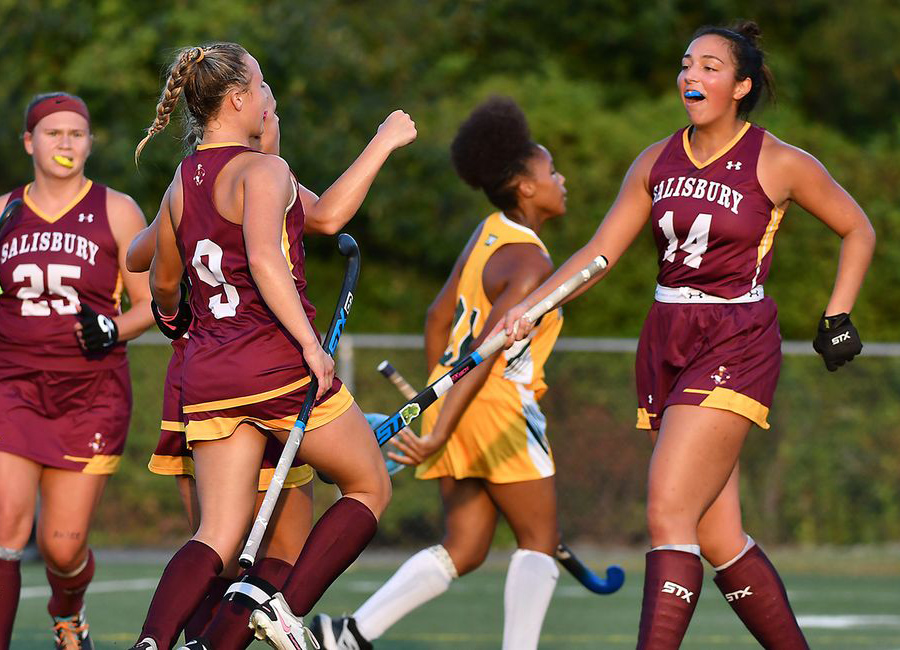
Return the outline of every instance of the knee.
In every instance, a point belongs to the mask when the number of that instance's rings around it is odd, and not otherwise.
[[[370,500],[368,504],[373,513],[379,519],[383,513],[387,509],[392,497],[392,484],[389,476],[386,470],[379,472],[373,479],[369,488]]]
[[[0,507],[0,547],[14,549],[21,549],[25,547],[30,536],[33,524],[33,513],[11,512],[4,508]]]
[[[646,514],[649,533],[652,540],[665,540],[666,542],[679,543],[687,541],[679,538],[686,536],[692,538],[696,537],[699,517],[693,515],[682,506],[661,498],[651,498],[648,502]]]
[[[445,540],[443,546],[447,551],[456,569],[459,576],[465,575],[475,570],[481,566],[487,557],[490,546],[489,544],[483,544],[459,542],[455,542],[451,540]]]
[[[521,531],[515,531],[517,543],[517,548],[525,550],[533,551],[553,556],[559,541],[559,534],[556,527],[545,527],[536,527]]]
[[[86,560],[88,551],[86,543],[62,543],[39,544],[40,550],[46,565],[54,572],[60,574],[68,574],[78,569]]]

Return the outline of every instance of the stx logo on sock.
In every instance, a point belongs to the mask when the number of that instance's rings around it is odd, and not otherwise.
[[[750,584],[744,588],[725,594],[726,600],[729,602],[731,602],[753,595]]]
[[[693,596],[693,592],[678,584],[667,580],[663,585],[661,592],[666,593],[673,594],[683,599],[688,603],[691,603],[691,597]]]

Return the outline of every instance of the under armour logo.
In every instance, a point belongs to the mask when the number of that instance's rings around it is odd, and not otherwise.
[[[489,234],[489,235],[485,242],[484,243],[485,246],[491,246],[498,238],[497,236],[493,234]]]
[[[206,173],[201,164],[198,163],[197,168],[195,174],[193,178],[197,186],[200,186],[202,183]]]
[[[725,595],[727,602],[731,602],[753,595],[750,584],[746,587],[733,592],[727,593]]]
[[[740,170],[742,165],[742,162],[738,161],[739,162],[729,161],[726,164],[726,169],[731,170]]]
[[[653,401],[653,397],[652,395],[648,395],[648,404],[651,404],[652,406]]]
[[[693,596],[693,592],[678,584],[670,581],[666,581],[663,586],[661,592],[666,593],[673,594],[680,598],[684,599],[687,603],[691,603],[691,597]]]
[[[84,221],[91,223],[93,222],[94,214],[90,213],[86,215],[84,213],[80,213],[78,217],[79,222],[86,222]]]

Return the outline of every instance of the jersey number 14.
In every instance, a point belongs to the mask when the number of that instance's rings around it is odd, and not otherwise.
[[[680,246],[674,230],[674,214],[672,210],[667,210],[659,220],[658,224],[667,240],[668,245],[663,255],[663,259],[668,262],[675,262],[676,250],[680,248],[688,254],[681,263],[696,269],[700,267],[704,253],[707,251],[712,215],[707,213],[698,214],[691,226],[686,239]]]

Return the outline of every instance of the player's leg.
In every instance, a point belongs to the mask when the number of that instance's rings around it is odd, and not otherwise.
[[[42,467],[31,460],[5,452],[0,452],[0,473],[3,477],[3,488],[0,492],[0,586],[0,648],[9,648],[11,635],[19,599],[21,584],[21,559],[32,529],[38,488]]]
[[[343,495],[315,524],[283,588],[283,595],[292,612],[298,616],[306,615],[328,587],[358,556],[375,534],[379,517],[390,501],[391,485],[380,450],[362,413],[355,403],[338,417],[306,433],[298,455],[300,459],[331,477],[340,489]]]
[[[444,593],[455,578],[472,571],[482,564],[490,548],[497,520],[497,510],[487,493],[484,482],[479,479],[457,479],[443,477],[438,480],[444,511],[445,535],[441,544],[421,550],[406,561],[391,578],[357,609],[352,616],[333,620],[325,614],[316,615],[312,625],[313,633],[325,650],[333,650],[346,647],[340,643],[356,643],[361,649],[370,648],[372,641],[379,638],[399,620],[415,609]]]
[[[649,468],[647,516],[652,549],[646,556],[646,569],[638,648],[660,650],[679,647],[699,597],[702,580],[698,526],[701,518],[725,486],[735,466],[750,424],[750,420],[729,411],[685,405],[672,405],[665,410]]]
[[[151,639],[157,648],[169,648],[179,636],[185,624],[205,596],[213,580],[223,569],[224,561],[236,556],[250,523],[257,492],[259,470],[266,438],[255,427],[242,423],[228,438],[194,443],[193,451],[197,492],[201,513],[200,526],[195,534],[170,560],[160,580],[153,598],[136,647],[144,649],[140,644]],[[147,649],[156,650],[152,644]]]
[[[48,611],[53,618],[58,646],[63,647],[63,637],[80,638],[87,648],[88,628],[83,612],[85,592],[94,575],[94,558],[88,546],[89,527],[94,511],[99,502],[108,479],[108,475],[94,475],[48,467],[43,470],[40,483],[41,505],[37,525],[37,543],[46,565],[46,575],[51,588],[51,597],[48,603]]]
[[[222,601],[209,624],[199,633],[190,636],[185,630],[186,638],[202,637],[207,646],[220,650],[238,650],[248,647],[254,636],[248,624],[252,611],[260,605],[256,600],[247,596],[245,592],[260,589],[267,593],[274,593],[282,588],[284,583],[300,553],[312,527],[313,503],[313,488],[310,475],[310,482],[300,486],[285,488],[280,496],[259,550],[260,558],[244,574],[238,583],[231,579],[218,597]],[[266,492],[259,492],[256,501],[256,511],[260,506]]]
[[[725,487],[700,520],[698,530],[701,552],[716,570],[715,583],[744,624],[763,647],[778,650],[802,650],[808,647],[791,608],[784,586],[777,572],[761,549],[742,529],[739,489],[739,471],[737,465]]]
[[[504,615],[503,650],[528,650],[537,648],[541,629],[559,574],[554,552],[559,540],[555,478],[551,476],[541,479],[504,484],[488,484],[487,488],[491,497],[508,521],[516,536],[517,548],[511,559],[504,592]]]

